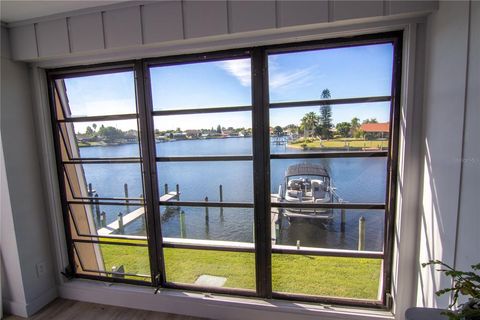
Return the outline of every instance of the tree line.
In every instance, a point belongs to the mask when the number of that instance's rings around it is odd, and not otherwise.
[[[299,126],[294,124],[290,124],[284,127],[277,126],[273,128],[273,134],[279,136],[284,134],[284,131],[288,131],[295,134],[303,135],[304,138],[311,137],[319,137],[326,140],[333,138],[335,133],[338,137],[349,138],[362,138],[364,133],[361,129],[361,124],[372,123],[379,123],[375,118],[364,119],[361,123],[359,118],[355,117],[349,122],[342,122],[338,123],[334,126],[332,118],[332,112],[331,107],[327,100],[331,98],[330,90],[327,88],[322,91],[321,96],[322,100],[326,100],[320,106],[319,113],[313,112],[306,113],[302,118]],[[336,134],[333,129],[333,128],[335,128]]]
[[[86,126],[86,130],[84,135],[86,139],[93,140],[114,141],[124,139],[138,139],[138,134],[137,130],[132,129],[125,131],[112,126],[104,126],[103,124],[97,129],[97,124],[93,123],[92,126]]]

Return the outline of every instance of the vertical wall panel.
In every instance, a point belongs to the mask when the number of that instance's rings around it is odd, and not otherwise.
[[[9,35],[11,46],[11,51],[12,57],[16,60],[25,60],[36,59],[38,56],[36,40],[35,29],[33,24],[29,25],[16,27],[9,29]]]
[[[384,3],[383,1],[332,1],[333,9],[333,15],[332,19],[333,21],[350,19],[367,18],[367,17],[382,16]]]
[[[56,20],[48,21],[38,23],[36,27],[37,41],[38,45],[39,57],[46,57],[60,55],[64,55],[70,53],[69,43],[66,19],[60,19]]]
[[[290,26],[312,24],[317,23],[328,22],[328,0],[308,1],[301,1],[289,0],[287,1],[278,1],[277,5],[278,27],[286,27]]]
[[[140,13],[140,9],[139,5],[134,7],[131,7],[107,11],[103,13],[104,21],[105,40],[106,48],[127,47],[141,45],[142,43],[142,37]]]
[[[418,264],[434,259],[441,260],[450,265],[454,265],[460,183],[465,97],[468,36],[468,2],[442,2],[438,12],[428,17],[427,30],[426,75],[424,102],[424,135],[421,139],[423,146],[422,163],[423,161],[423,190],[420,201],[419,259]],[[417,301],[418,306],[435,307],[444,307],[449,304],[449,295],[436,297],[434,291],[450,286],[451,282],[448,278],[436,271],[434,266],[419,269]]]
[[[183,39],[183,27],[182,6],[181,1],[163,1],[157,3],[149,4],[142,6],[142,18],[144,38],[144,43],[153,43],[165,41],[178,40]]]
[[[231,33],[276,28],[276,14],[275,1],[270,0],[264,1],[244,1],[236,0],[228,2],[229,8],[229,29]]]
[[[77,16],[69,18],[69,29],[70,41],[72,52],[78,52],[94,50],[104,49],[103,29],[101,12]]]
[[[480,118],[480,38],[477,31],[480,30],[480,2],[476,1],[472,1],[470,10],[470,27],[468,69],[466,100],[466,107],[463,154],[462,161],[462,180],[460,200],[456,256],[456,267],[462,270],[469,269],[471,265],[480,262],[480,234],[478,230],[480,226],[480,214],[478,208],[478,198],[480,194],[480,145],[479,141],[480,133],[480,126],[477,124]]]
[[[189,0],[183,2],[183,6],[185,30],[185,34],[186,38],[191,38],[209,36],[213,35],[228,34],[227,5],[226,1],[201,1]]]
[[[387,8],[389,8],[387,14],[391,15],[396,14],[400,14],[414,12],[430,12],[436,10],[438,7],[438,1],[407,1],[389,0],[388,3]]]

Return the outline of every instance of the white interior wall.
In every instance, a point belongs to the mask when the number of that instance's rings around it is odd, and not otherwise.
[[[27,316],[26,309],[26,302],[23,284],[17,245],[14,230],[13,217],[7,181],[2,142],[0,132],[0,276],[1,294],[0,318],[3,318],[3,305],[5,305],[5,312],[12,313],[23,316]]]
[[[456,247],[455,266],[463,270],[469,269],[472,264],[480,262],[480,219],[480,214],[477,201],[480,194],[480,120],[480,40],[479,32],[480,30],[480,1],[472,1],[470,12],[470,31],[467,76],[467,84],[465,100],[465,107],[463,141],[463,154],[461,158],[462,171],[461,180],[461,188]]]
[[[423,163],[422,185],[423,189],[419,211],[419,248],[417,290],[417,306],[446,307],[451,299],[448,295],[437,297],[434,292],[450,285],[449,279],[436,272],[434,267],[421,268],[420,264],[433,259],[441,260],[450,265],[464,268],[480,261],[480,244],[478,230],[480,224],[477,201],[480,189],[479,131],[478,127],[480,102],[479,95],[479,42],[478,38],[479,24],[478,1],[440,2],[439,10],[429,16],[427,25],[426,77],[424,103],[424,133],[422,137],[423,151],[420,159]]]
[[[8,48],[2,48],[1,69],[1,109],[0,124],[3,155],[4,155],[5,177],[2,173],[2,258],[4,266],[2,291],[4,295],[3,303],[5,311],[25,316],[36,311],[57,296],[52,266],[53,261],[50,250],[50,245],[48,217],[43,197],[43,183],[40,177],[40,169],[35,130],[32,113],[32,93],[30,87],[28,67],[26,63],[12,61],[8,55]],[[44,262],[45,270],[44,275],[38,275],[36,264]],[[8,36],[2,26],[2,40]]]

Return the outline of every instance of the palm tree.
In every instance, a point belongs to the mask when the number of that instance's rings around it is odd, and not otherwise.
[[[332,114],[331,107],[328,101],[326,101],[321,104],[320,111],[320,125],[319,130],[321,137],[325,139],[329,139],[331,136],[331,129],[333,128],[332,119]],[[322,100],[327,100],[331,98],[331,94],[328,88],[327,88],[322,91],[321,96]]]
[[[318,126],[320,120],[318,115],[314,112],[310,112],[304,115],[304,116],[301,120],[301,126],[303,126],[304,130],[304,139],[306,142],[306,131],[308,128],[311,132],[312,131]]]

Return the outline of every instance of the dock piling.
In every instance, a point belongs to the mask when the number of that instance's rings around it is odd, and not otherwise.
[[[129,201],[128,199],[129,195],[128,188],[128,184],[126,183],[124,183],[124,194],[126,199],[125,201],[126,205],[127,213],[130,211],[129,208]]]
[[[100,214],[100,223],[101,227],[106,227],[106,214],[103,210]]]
[[[345,232],[345,221],[346,217],[345,210],[343,207],[341,210],[341,232]]]
[[[186,238],[186,231],[185,218],[185,214],[184,210],[181,210],[179,215],[180,225],[180,237],[182,238]]]
[[[207,205],[205,208],[205,225],[206,239],[210,239],[209,230],[209,209]],[[208,196],[205,197],[205,202],[208,203]]]
[[[273,244],[277,244],[277,242],[280,237],[280,221],[277,221],[277,223],[275,223],[275,243],[271,243]]]
[[[219,196],[220,202],[223,202],[223,187],[220,183],[219,188]],[[224,211],[223,207],[220,207],[220,221],[223,222],[224,222],[224,214],[223,216]]]
[[[205,220],[207,224],[209,221],[209,209],[207,205],[205,208]],[[209,199],[208,200],[208,196],[205,197],[205,202],[208,203]]]
[[[95,195],[95,201],[94,199],[95,204],[95,208],[96,216],[97,225],[100,225],[101,223],[100,209],[98,197],[98,194]]]
[[[359,219],[359,231],[358,250],[360,251],[364,251],[365,249],[365,222],[366,220],[364,216],[361,216]]]
[[[124,232],[124,227],[123,218],[123,214],[120,212],[118,215],[118,230],[122,235]]]
[[[169,190],[168,185],[166,182],[164,185],[164,194],[168,194]]]
[[[178,202],[180,199],[180,195],[179,184],[176,184],[176,195]]]

